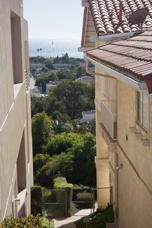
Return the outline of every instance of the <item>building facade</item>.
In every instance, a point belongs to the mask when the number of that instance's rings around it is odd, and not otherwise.
[[[32,167],[32,153],[31,130],[30,96],[28,88],[29,84],[29,70],[28,47],[28,40],[27,23],[23,17],[23,4],[21,0],[0,0],[0,28],[1,32],[0,41],[0,67],[1,71],[0,82],[0,220],[3,220],[7,216],[13,215],[14,216],[24,216],[30,213],[30,188],[33,182],[32,178],[33,174]]]
[[[97,186],[98,191],[97,198],[99,207],[105,207],[109,203],[113,204],[115,215],[115,223],[112,227],[127,228],[152,228],[152,180],[151,176],[152,172],[152,94],[152,62],[151,64],[152,47],[151,6],[148,0],[134,1],[122,1],[123,6],[121,10],[120,2],[103,0],[87,0],[82,3],[84,7],[85,5],[82,44],[81,49],[86,51],[86,59],[88,73],[90,63],[95,66],[94,75],[95,73],[95,88],[96,96],[95,100],[96,110],[96,152]],[[127,12],[138,12],[147,6],[149,12],[144,19],[143,27],[139,29],[138,24],[130,25],[126,16]],[[88,45],[88,41],[91,41],[91,36],[96,37],[93,43]],[[88,25],[95,27],[95,34],[91,32],[91,26],[88,30]],[[123,15],[123,19],[126,23],[121,23],[120,16]],[[93,49],[89,50],[91,45]],[[116,28],[121,30],[120,32]]]

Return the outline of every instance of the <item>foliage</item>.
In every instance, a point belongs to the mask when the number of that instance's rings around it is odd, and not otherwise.
[[[42,214],[42,209],[41,205],[42,201],[42,191],[41,186],[33,186],[31,189],[31,211],[33,215]]]
[[[61,57],[58,57],[58,55],[55,59],[54,57],[54,63],[61,63],[68,64],[70,61],[70,59],[67,53],[64,53],[66,54]]]
[[[31,215],[26,218],[15,218],[9,217],[4,220],[0,225],[0,228],[26,228],[24,227],[29,228],[53,228],[53,223],[51,226],[51,224],[48,220],[43,218],[38,215],[36,216]]]
[[[95,120],[90,121],[89,123],[85,123],[77,124],[75,126],[74,132],[81,134],[84,134],[88,132],[92,133],[94,136],[96,133],[96,131]]]
[[[48,97],[42,98],[32,98],[32,116],[40,112],[45,112],[50,116],[51,116],[53,120],[58,120],[61,124],[62,122],[64,123],[71,120],[81,118],[82,114],[82,111],[86,111],[89,110],[94,109],[94,89],[93,85],[90,86],[78,81],[72,81],[66,80],[61,82],[51,90]],[[41,82],[41,77],[40,80]]]
[[[81,184],[91,186],[95,186],[95,179],[96,181],[95,175],[96,171],[95,170],[94,158],[95,154],[95,137],[89,133],[85,134],[67,133],[63,133],[55,135],[51,140],[46,148],[47,152],[51,155],[50,160],[48,157],[48,161],[40,169],[36,170],[36,182],[43,186],[50,186],[54,177],[58,176],[62,176],[66,177],[67,181],[76,184]],[[37,161],[36,157],[33,162]],[[38,164],[39,166],[39,161]]]
[[[79,136],[81,137],[83,141],[81,144],[77,144],[70,150],[74,155],[74,165],[73,170],[74,168],[74,174],[72,178],[73,182],[72,183],[85,185],[88,186],[95,186],[96,184],[96,171],[95,167],[94,158],[96,153],[95,144],[95,138],[92,134],[88,133],[87,134],[81,135]]]
[[[109,205],[104,209],[100,209],[96,211],[98,212],[96,212],[87,218],[84,218],[75,222],[76,227],[79,228],[106,228],[106,223],[113,223],[114,221],[114,216],[113,207],[110,205]]]
[[[74,74],[73,70],[68,70],[70,69],[66,70],[63,70],[58,72],[57,75],[57,76],[59,80],[64,79],[74,80],[76,77],[75,72]]]
[[[35,84],[37,86],[42,88],[42,93],[46,93],[46,84],[50,81],[57,81],[58,79],[57,75],[53,73],[46,73],[48,74],[43,74],[38,77],[37,78]],[[44,70],[42,71],[47,72],[48,70],[48,69],[44,71]]]
[[[46,113],[37,113],[37,114],[33,116],[32,121],[32,128],[33,144],[33,148],[34,154],[38,153],[42,153],[44,150],[45,145],[47,144],[50,138],[52,133],[53,133],[53,129],[52,124],[53,126],[53,121],[48,117]]]
[[[68,183],[65,177],[56,177],[54,180],[54,188],[57,188],[55,189],[60,188],[72,188],[73,186],[73,184]]]
[[[37,176],[39,172],[40,169],[49,161],[51,161],[51,157],[47,154],[36,154],[33,161],[34,163],[34,170],[35,176]]]
[[[76,70],[76,76],[77,78],[83,76],[83,75],[87,75],[85,68],[81,66],[79,66]]]
[[[61,153],[61,154],[53,156],[51,161],[47,162],[37,173],[37,177],[36,178],[38,183],[43,186],[52,186],[53,188],[53,178],[57,176],[64,176],[69,178],[70,180],[73,172],[73,155],[70,153]]]
[[[79,134],[73,133],[69,133],[63,132],[65,133],[57,134],[55,135],[48,144],[47,147],[47,153],[49,153],[51,155],[60,154],[62,152],[67,152],[69,148],[72,148],[75,144],[79,144],[82,140],[81,136]]]
[[[46,111],[47,107],[46,109],[47,103],[46,98],[42,97],[38,98],[40,97],[32,97],[31,100],[31,110],[32,116],[38,113],[45,112],[46,112]]]
[[[90,103],[92,104],[92,100],[90,101],[90,91],[91,87],[81,82],[77,81],[74,81],[67,80],[63,81],[54,88],[50,92],[48,99],[48,115],[49,113],[51,117],[52,115],[52,109],[53,107],[53,111],[57,110],[61,113],[64,114],[66,113],[69,117],[70,119],[74,119],[81,118],[81,115],[82,111],[88,110],[88,107],[93,109],[94,107],[95,106],[91,107]]]

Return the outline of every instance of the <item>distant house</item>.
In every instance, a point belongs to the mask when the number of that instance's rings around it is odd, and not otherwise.
[[[84,118],[80,119],[80,123],[88,123],[93,120],[95,120],[95,110],[90,110],[92,111],[88,111],[82,112],[82,117]]]
[[[152,136],[152,38],[152,3],[148,0],[125,0],[121,1],[113,0],[83,0],[84,11],[84,15],[81,50],[85,50],[85,56],[88,67],[90,61],[95,67],[95,94],[96,116],[96,160],[95,158],[97,173],[97,196],[98,206],[103,208],[109,203],[113,204],[115,215],[115,227],[126,228],[152,228],[152,222]]]
[[[92,84],[94,81],[94,77],[90,76],[83,76],[74,80],[78,81],[88,84]]]

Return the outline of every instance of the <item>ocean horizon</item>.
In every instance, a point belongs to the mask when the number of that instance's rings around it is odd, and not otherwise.
[[[80,43],[77,41],[66,41],[62,40],[40,39],[33,39],[29,41],[29,53],[30,57],[38,56],[39,55],[45,57],[54,57],[58,56],[61,57],[66,53],[68,53],[69,57],[82,58],[83,58],[83,54],[82,52],[78,52],[78,48],[80,47]],[[43,49],[39,52],[38,53],[37,49],[41,49],[39,48]]]

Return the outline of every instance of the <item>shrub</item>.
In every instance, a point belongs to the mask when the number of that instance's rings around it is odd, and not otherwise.
[[[60,189],[59,188],[61,189],[64,188],[71,188],[74,186],[72,184],[68,183],[65,177],[58,177],[54,179],[54,188]]]
[[[53,227],[49,221],[47,219],[43,218],[39,215],[35,216],[31,215],[25,218],[15,218],[9,217],[4,220],[0,225],[0,228],[26,228],[24,227],[29,228],[53,228]]]

